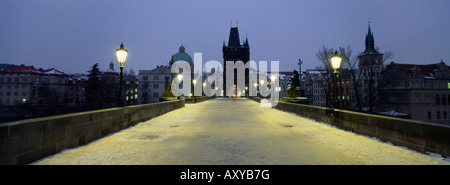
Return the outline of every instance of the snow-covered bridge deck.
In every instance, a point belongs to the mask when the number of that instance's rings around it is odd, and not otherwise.
[[[195,164],[240,164],[244,165],[263,164],[404,164],[450,164],[445,160],[381,142],[370,138],[341,130],[327,125],[274,109],[261,107],[256,102],[246,99],[232,99],[219,98],[196,104],[186,104],[185,108],[175,110],[132,127],[80,147],[64,151],[39,161],[33,164]]]

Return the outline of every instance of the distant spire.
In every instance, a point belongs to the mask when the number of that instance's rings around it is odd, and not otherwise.
[[[366,35],[365,41],[365,45],[366,47],[364,52],[362,53],[365,54],[379,54],[379,53],[375,48],[374,41],[375,43],[374,38],[373,33],[372,33],[370,25],[370,19],[369,17],[368,27],[368,31]]]
[[[247,36],[244,42],[244,46],[246,47],[249,47],[248,40]]]

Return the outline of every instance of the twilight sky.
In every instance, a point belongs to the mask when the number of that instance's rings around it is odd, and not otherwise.
[[[177,52],[180,45],[184,45],[187,53],[193,57],[195,52],[203,52],[203,63],[209,60],[217,60],[222,62],[222,45],[224,40],[228,41],[231,20],[234,27],[237,19],[242,44],[247,35],[249,42],[251,59],[257,62],[263,60],[269,61],[276,60],[280,61],[280,71],[291,71],[298,68],[297,63],[300,57],[304,62],[302,70],[313,68],[320,65],[315,53],[323,46],[334,48],[350,46],[355,54],[364,51],[364,41],[370,18],[375,40],[375,46],[381,48],[380,52],[394,51],[393,61],[400,63],[424,64],[437,63],[442,59],[450,66],[450,1],[446,0],[281,0],[274,1],[248,0],[244,1],[234,0],[221,1],[217,0],[90,0],[3,0],[0,9],[0,63],[33,65],[39,68],[55,68],[67,73],[86,72],[98,61],[101,70],[107,70],[110,60],[114,61],[117,71],[118,67],[115,51],[122,41],[129,53],[125,66],[125,70],[135,70],[152,69],[159,65],[167,64],[173,54]]]

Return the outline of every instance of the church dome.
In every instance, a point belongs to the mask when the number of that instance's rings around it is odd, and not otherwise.
[[[179,61],[185,61],[189,63],[193,63],[191,56],[185,52],[185,49],[183,45],[181,45],[179,49],[179,52],[173,55],[173,60],[174,62]]]

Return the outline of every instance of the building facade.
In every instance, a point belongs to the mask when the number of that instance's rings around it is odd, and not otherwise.
[[[35,104],[48,102],[57,103],[75,103],[74,94],[69,90],[72,90],[73,82],[69,84],[69,75],[55,69],[49,69],[36,68],[33,66],[17,65],[13,65],[10,67],[0,70],[0,105],[16,105],[22,103],[28,103]]]
[[[138,78],[140,82],[139,85],[138,92],[138,100],[140,104],[150,103],[155,102],[159,102],[160,98],[163,93],[165,89],[165,82],[166,78],[168,78],[170,83],[171,79],[171,71],[169,67],[170,66],[166,66],[162,65],[158,66],[154,69],[150,70],[139,70]]]
[[[310,105],[325,107],[327,107],[327,97],[328,99],[327,92],[327,74],[326,70],[316,69],[307,69],[304,73],[303,82],[303,86],[305,94],[305,95],[308,99]]]
[[[439,63],[425,65],[409,64],[402,64],[391,62],[382,73],[382,80],[380,81],[379,96],[379,108],[381,113],[391,116],[404,117],[416,120],[445,124],[449,125],[450,121],[450,67],[442,61]]]

